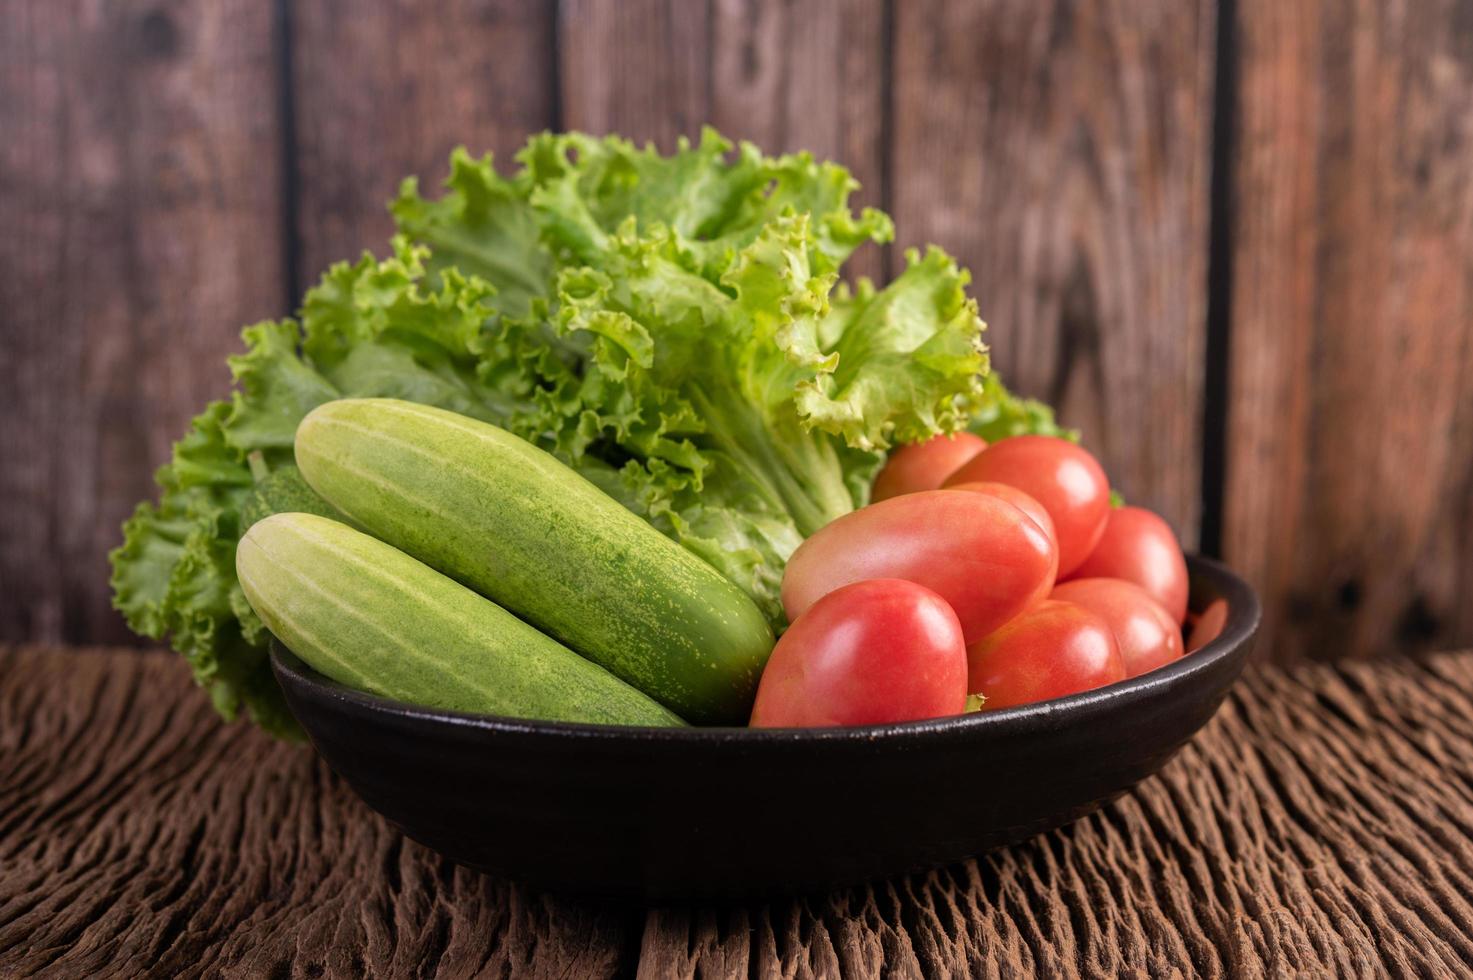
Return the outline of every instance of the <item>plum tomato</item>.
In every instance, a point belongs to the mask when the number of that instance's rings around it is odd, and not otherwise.
[[[1228,612],[1228,603],[1222,599],[1216,599],[1199,615],[1195,619],[1189,632],[1186,647],[1187,652],[1195,652],[1215,639],[1220,635],[1226,624]]]
[[[1045,577],[1051,584],[1059,579],[1059,533],[1053,529],[1053,519],[1040,503],[1014,486],[1004,483],[981,481],[976,483],[959,483],[946,489],[957,489],[975,494],[985,494],[1005,500],[1032,518],[1053,543],[1053,563]],[[1048,592],[1042,588],[1037,597],[1042,599]]]
[[[1127,678],[1138,676],[1181,657],[1184,651],[1180,627],[1163,606],[1138,585],[1121,579],[1103,578],[1083,578],[1059,584],[1049,598],[1075,603],[1097,614],[1110,625],[1125,664]]]
[[[1110,626],[1098,615],[1074,603],[1048,599],[968,648],[969,673],[968,692],[984,696],[983,710],[994,710],[1062,697],[1110,684],[1126,678],[1125,665]]]
[[[996,482],[979,481],[979,482],[957,484],[946,489],[984,493],[1003,499],[1017,507],[1034,520],[1053,542],[1057,551],[1057,536],[1052,520],[1047,512],[1037,500],[1025,492],[1009,485]],[[1056,567],[1048,577],[1051,583],[1058,576]]]
[[[1185,621],[1189,587],[1188,575],[1183,552],[1174,533],[1166,522],[1151,511],[1138,507],[1128,506],[1110,510],[1103,536],[1084,562],[1070,574],[1061,569],[1060,578],[1110,577],[1135,582],[1162,604],[1179,625]]]
[[[963,713],[966,703],[967,658],[960,625],[947,601],[928,589],[902,579],[873,579],[848,585],[828,593],[793,622],[777,643],[761,676],[750,723],[754,727],[795,727],[881,724]]]
[[[1047,510],[1053,522],[1059,551],[1059,576],[1066,576],[1086,560],[1103,533],[1110,509],[1108,480],[1101,466],[1090,453],[1071,441],[1055,437],[1028,435],[1007,438],[992,444],[947,478],[943,486],[950,487],[969,482],[997,481],[1026,491]]]
[[[946,478],[958,468],[987,447],[987,442],[975,435],[965,431],[949,435],[937,435],[924,442],[901,446],[893,450],[873,482],[871,501],[878,502],[893,497],[918,491],[938,489]]]
[[[987,494],[934,490],[903,495],[851,512],[824,526],[796,549],[785,568],[780,595],[790,623],[826,594],[849,583],[878,578],[903,578],[929,588],[952,605],[968,643],[976,641],[1047,595],[1057,557],[1053,542],[1031,518],[1011,503]]]

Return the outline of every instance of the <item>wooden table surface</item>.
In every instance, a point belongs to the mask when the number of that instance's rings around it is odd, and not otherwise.
[[[1265,670],[1248,676],[1213,722],[1157,777],[1089,819],[974,862],[826,896],[726,908],[616,908],[579,904],[458,868],[405,839],[366,808],[305,747],[276,744],[246,726],[220,724],[176,657],[127,651],[0,648],[0,976],[678,976],[1298,976],[1467,975],[1473,951],[1473,652],[1389,663]]]

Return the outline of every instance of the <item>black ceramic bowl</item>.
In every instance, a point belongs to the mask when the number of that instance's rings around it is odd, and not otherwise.
[[[326,760],[371,806],[411,837],[460,863],[563,892],[657,900],[716,899],[822,889],[953,862],[1079,818],[1153,773],[1213,715],[1249,653],[1260,615],[1252,588],[1217,562],[1191,558],[1192,607],[1223,597],[1231,610],[1223,633],[1205,648],[1149,675],[1056,701],[987,713],[889,726],[811,730],[655,729],[551,723],[451,713],[381,699],[338,686],[278,646],[272,660],[292,710]]]

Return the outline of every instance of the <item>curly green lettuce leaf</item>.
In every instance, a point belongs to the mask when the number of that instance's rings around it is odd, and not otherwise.
[[[565,257],[563,264],[595,264],[608,247],[607,238],[632,216],[640,234],[667,228],[689,267],[713,282],[719,280],[739,252],[755,240],[771,220],[786,215],[809,215],[813,228],[811,264],[817,272],[834,272],[855,248],[867,241],[890,241],[894,228],[888,216],[872,208],[855,217],[847,203],[858,184],[844,167],[801,153],[770,157],[748,142],[735,145],[707,126],[696,145],[682,138],[673,154],[664,157],[650,144],[642,148],[616,136],[597,138],[580,133],[540,134],[517,157],[525,168],[520,179],[530,182],[529,200],[538,213],[545,241]]]
[[[1078,442],[1078,431],[1059,426],[1056,422],[1053,410],[1043,402],[1019,397],[1009,391],[995,372],[990,372],[982,381],[981,395],[972,410],[972,416],[966,428],[989,442],[993,442],[1011,436],[1030,434],[1053,436]]]
[[[906,252],[907,267],[887,288],[877,291],[867,282],[861,282],[855,295],[841,294],[817,339],[833,361],[834,368],[800,384],[797,409],[810,425],[841,436],[850,447],[882,450],[894,443],[915,442],[965,426],[982,393],[981,380],[989,365],[981,337],[986,325],[979,319],[975,301],[964,294],[971,277],[940,249],[932,247],[923,258],[914,249]]]
[[[223,424],[232,409],[228,402],[215,402],[193,421],[189,433],[175,446],[171,462],[159,470],[156,478],[164,492],[158,505],[141,503],[124,527],[124,543],[112,553],[114,603],[137,633],[156,639],[167,639],[188,661],[198,682],[208,690],[217,711],[232,719],[243,707],[260,726],[281,737],[300,736],[265,660],[264,645],[249,638],[236,611],[245,604],[234,574],[234,552],[238,537],[237,512],[253,484],[249,470],[225,442]]]
[[[540,244],[540,230],[527,199],[527,179],[506,180],[495,171],[490,153],[476,161],[462,146],[453,152],[446,194],[434,202],[420,196],[417,177],[406,177],[390,209],[401,233],[431,250],[430,270],[435,274],[454,269],[464,277],[477,277],[497,292],[499,309],[515,316],[526,316],[535,300],[546,297],[554,274],[552,257]]]

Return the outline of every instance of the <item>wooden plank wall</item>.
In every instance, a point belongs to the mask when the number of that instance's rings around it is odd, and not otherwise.
[[[240,324],[281,313],[289,302],[281,237],[282,131],[276,90],[276,41],[270,4],[239,2],[214,4],[92,3],[79,0],[28,0],[7,5],[0,19],[0,313],[0,638],[123,641],[130,636],[109,603],[106,552],[119,541],[119,526],[138,500],[153,494],[151,473],[203,403],[229,390],[225,356],[239,347]]]
[[[128,635],[107,604],[105,551],[191,413],[228,383],[223,360],[244,322],[284,312],[329,262],[385,246],[385,203],[405,173],[438,182],[453,144],[493,150],[504,162],[528,133],[552,126],[616,132],[668,146],[705,122],[774,150],[806,148],[845,161],[864,184],[860,199],[894,213],[902,245],[938,241],[971,268],[999,368],[1017,388],[1052,400],[1101,454],[1121,490],[1243,569],[1263,588],[1273,632],[1266,655],[1354,656],[1473,642],[1473,614],[1459,600],[1473,565],[1473,123],[1473,14],[1456,0],[1046,0],[559,0],[456,0],[431,7],[380,0],[14,2],[0,32],[0,338],[0,639],[107,643]],[[902,259],[874,248],[858,258],[862,272],[883,278]]]
[[[1237,93],[1231,155],[1229,362],[1223,544],[1226,557],[1254,578],[1268,599],[1275,630],[1274,654],[1331,657],[1473,642],[1473,383],[1473,4],[1451,0],[1346,0],[1282,3],[1278,0],[1240,0],[1235,20]]]

